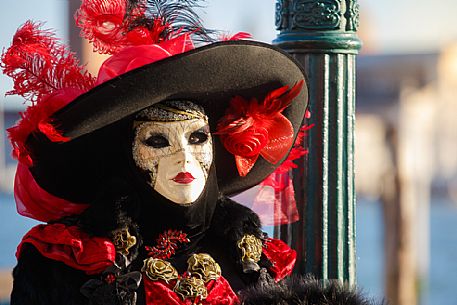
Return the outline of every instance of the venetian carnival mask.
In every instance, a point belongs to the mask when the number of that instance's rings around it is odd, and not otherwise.
[[[183,205],[189,205],[196,201],[202,193],[205,187],[209,169],[213,160],[213,152],[212,141],[207,118],[202,108],[190,102],[184,101],[172,101],[152,106],[139,113],[134,122],[134,128],[135,132],[132,149],[134,161],[139,168],[149,174],[148,184],[161,195],[175,203]]]

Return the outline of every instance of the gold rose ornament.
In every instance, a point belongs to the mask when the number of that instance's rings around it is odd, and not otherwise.
[[[158,280],[164,280],[167,284],[169,281],[178,279],[178,273],[176,269],[168,262],[160,259],[150,258],[144,259],[144,264],[142,270],[146,275],[150,279],[155,281]]]
[[[242,238],[237,244],[239,249],[241,250],[241,259],[243,267],[243,272],[247,273],[260,270],[260,266],[256,263],[260,260],[262,253],[262,241],[258,238],[253,235],[247,234],[242,237]]]
[[[221,275],[221,269],[218,263],[216,263],[214,259],[208,254],[204,253],[197,254],[193,254],[187,261],[188,265],[188,271],[193,277],[197,277],[203,280],[205,283],[209,281],[218,279]]]
[[[129,253],[129,249],[133,247],[137,242],[137,240],[135,236],[130,235],[130,234],[127,228],[121,228],[123,229],[115,230],[113,233],[113,243],[117,252],[120,253],[124,255],[128,255]]]
[[[204,280],[194,277],[184,278],[179,279],[174,288],[174,291],[184,300],[187,298],[195,298],[199,297],[202,300],[207,298],[208,294]]]
[[[253,235],[246,234],[248,235],[244,235],[242,239],[238,242],[238,248],[241,249],[242,255],[242,261],[252,261],[257,263],[260,260],[262,252],[262,241],[258,238],[257,238]]]

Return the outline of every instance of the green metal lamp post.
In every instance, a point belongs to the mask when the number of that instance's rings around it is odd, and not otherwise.
[[[309,78],[309,110],[311,114],[308,124],[315,124],[314,128],[309,132],[307,144],[310,152],[294,174],[294,182],[298,207],[301,218],[297,223],[281,228],[281,238],[289,242],[298,251],[297,273],[311,273],[321,279],[336,279],[354,284],[356,280],[355,270],[355,202],[354,179],[354,132],[355,110],[355,57],[362,45],[355,33],[358,26],[358,5],[356,0],[276,0],[276,26],[280,33],[273,43],[290,53],[302,64]]]

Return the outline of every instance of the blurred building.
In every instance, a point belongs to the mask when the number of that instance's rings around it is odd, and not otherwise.
[[[356,169],[357,189],[359,194],[375,197],[379,197],[382,190],[381,179],[393,164],[390,154],[386,147],[386,137],[397,128],[402,126],[405,133],[405,141],[410,142],[412,146],[405,163],[420,158],[414,166],[415,176],[427,175],[434,194],[455,196],[457,184],[457,44],[448,47],[441,52],[433,54],[416,54],[360,55],[357,62],[357,94]],[[405,120],[412,120],[408,125]],[[417,140],[412,138],[417,133]]]
[[[12,193],[13,189],[13,184],[16,167],[16,163],[11,154],[11,146],[9,142],[5,128],[7,128],[14,125],[14,124],[19,118],[19,116],[17,108],[9,109],[11,108],[0,107],[0,126],[1,130],[0,135],[0,192],[8,193]]]
[[[363,55],[358,58],[357,79],[356,166],[356,186],[359,197],[367,196],[382,200],[384,223],[384,268],[385,294],[392,304],[419,304],[421,287],[426,286],[429,277],[430,249],[430,205],[437,196],[451,197],[457,203],[457,99],[457,45],[452,45],[437,54]]]

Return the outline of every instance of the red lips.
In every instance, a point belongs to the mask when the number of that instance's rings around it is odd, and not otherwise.
[[[186,172],[181,172],[175,176],[172,180],[177,183],[183,184],[187,184],[191,183],[191,182],[196,179],[191,175],[193,174]]]

